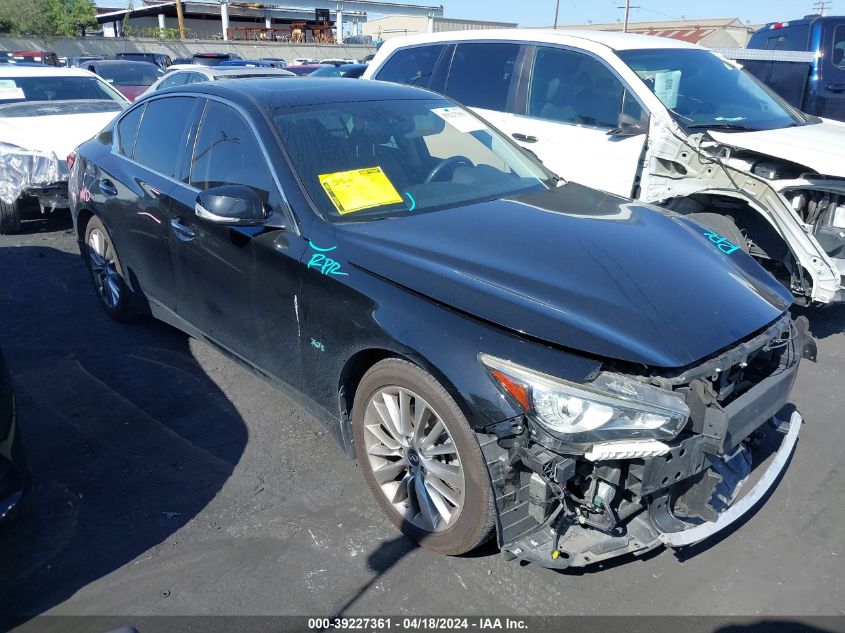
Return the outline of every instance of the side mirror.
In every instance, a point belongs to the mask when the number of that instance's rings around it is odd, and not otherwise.
[[[620,113],[617,127],[607,131],[607,135],[624,137],[640,135],[647,133],[647,120],[644,116],[639,119],[625,113]]]
[[[196,216],[210,222],[225,224],[250,225],[259,224],[268,217],[259,195],[252,188],[242,185],[225,185],[201,191],[197,196],[195,207]]]

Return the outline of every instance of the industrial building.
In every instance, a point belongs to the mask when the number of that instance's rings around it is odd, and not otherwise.
[[[363,23],[363,35],[372,37],[373,41],[381,41],[401,36],[432,32],[513,28],[517,27],[518,23],[510,23],[435,17],[430,20],[422,16],[402,15],[393,15],[369,19]]]
[[[643,22],[632,22],[628,24],[628,32],[672,38],[712,48],[744,48],[754,30],[762,26],[748,24],[737,18],[723,18],[721,19],[691,19]],[[597,23],[562,25],[557,28],[608,31],[622,31],[624,27],[620,21],[616,23]]]

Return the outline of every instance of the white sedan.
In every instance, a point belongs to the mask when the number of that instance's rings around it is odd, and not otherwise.
[[[68,157],[78,145],[95,135],[129,104],[128,100],[105,81],[88,71],[74,68],[64,68],[4,65],[0,70],[0,234],[14,233],[20,229],[22,212],[27,201],[37,201],[41,213],[69,206],[67,197]]]
[[[158,90],[194,83],[227,79],[236,79],[289,76],[297,76],[293,73],[282,69],[272,68],[262,68],[239,66],[206,66],[194,64],[172,65],[166,74],[150,86],[141,96],[149,94]]]

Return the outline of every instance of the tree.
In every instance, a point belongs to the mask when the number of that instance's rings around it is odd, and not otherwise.
[[[0,0],[0,26],[14,34],[38,36],[42,38],[59,37],[70,37],[84,34],[86,28],[96,26],[96,8],[92,0]]]

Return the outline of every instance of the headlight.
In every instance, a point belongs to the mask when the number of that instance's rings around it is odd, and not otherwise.
[[[672,393],[610,372],[601,372],[596,379],[588,383],[576,383],[553,377],[482,353],[479,358],[503,390],[514,398],[532,418],[566,442],[580,444],[635,438],[652,439],[671,439],[681,431],[689,416],[689,409],[684,400]]]

